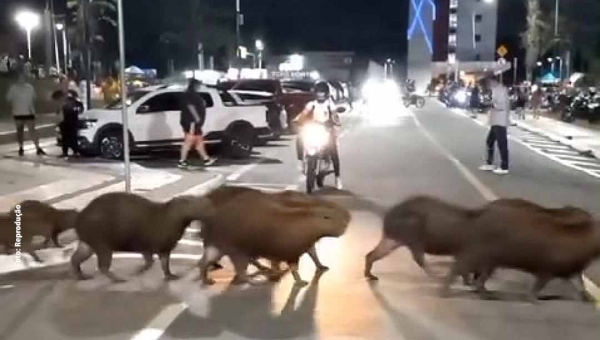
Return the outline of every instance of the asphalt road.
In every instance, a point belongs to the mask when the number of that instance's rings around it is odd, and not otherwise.
[[[135,259],[118,259],[113,262],[114,271],[130,281],[115,286],[100,276],[88,282],[74,282],[64,266],[0,277],[0,304],[3,308],[0,324],[0,339],[187,339],[424,339],[464,340],[519,339],[597,339],[600,332],[600,315],[593,305],[577,302],[571,285],[554,281],[543,293],[553,298],[535,305],[524,301],[524,296],[532,281],[532,277],[512,271],[500,271],[489,284],[490,289],[498,292],[498,301],[484,301],[457,283],[450,298],[438,298],[439,279],[428,277],[413,262],[407,251],[401,249],[375,265],[374,272],[381,280],[372,286],[363,279],[364,255],[378,243],[381,231],[381,215],[386,208],[414,194],[430,194],[468,206],[477,206],[490,197],[523,197],[549,206],[578,205],[600,216],[600,180],[563,166],[513,141],[510,145],[512,164],[510,176],[501,177],[476,171],[483,158],[486,129],[431,102],[424,109],[411,113],[401,109],[379,113],[348,116],[344,121],[345,131],[339,142],[345,191],[338,192],[327,187],[320,194],[349,208],[354,216],[348,234],[339,239],[323,240],[317,246],[322,261],[332,269],[303,289],[294,289],[289,275],[276,285],[230,288],[231,266],[213,273],[219,284],[210,288],[201,288],[196,279],[198,275],[192,260],[174,260],[173,271],[185,275],[181,280],[165,284],[158,265],[141,277],[133,274],[142,261]],[[264,162],[229,177],[231,184],[278,190],[302,187],[290,140],[260,149]],[[428,257],[440,277],[447,270],[448,259]],[[303,257],[300,275],[309,280],[314,277],[314,265]],[[586,274],[598,284],[600,279],[595,266]],[[95,270],[95,263],[89,260],[84,269],[89,272]]]

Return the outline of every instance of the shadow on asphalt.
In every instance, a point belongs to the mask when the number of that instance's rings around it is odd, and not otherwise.
[[[319,275],[317,275],[307,287],[302,300],[298,308],[294,308],[299,294],[303,289],[298,286],[293,286],[281,313],[272,311],[275,286],[271,284],[243,288],[231,286],[220,294],[210,297],[208,303],[209,316],[203,317],[195,314],[189,309],[179,316],[170,326],[165,333],[171,338],[190,339],[216,337],[227,331],[235,334],[241,337],[255,339],[289,339],[308,336],[315,332],[316,326],[314,314],[317,302]]]

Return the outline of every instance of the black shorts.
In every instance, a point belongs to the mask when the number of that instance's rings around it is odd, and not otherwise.
[[[190,133],[191,123],[189,124],[181,124],[183,131],[186,135]],[[198,136],[202,135],[202,131],[201,127],[195,126],[194,136]]]
[[[33,115],[27,115],[23,116],[13,116],[14,120],[19,121],[26,121],[35,120],[35,116]]]

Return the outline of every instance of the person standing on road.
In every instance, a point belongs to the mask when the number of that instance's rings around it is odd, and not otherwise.
[[[77,92],[69,89],[66,93],[60,90],[53,93],[52,98],[55,100],[62,102],[61,108],[63,119],[60,125],[60,129],[62,140],[62,157],[68,157],[68,149],[70,148],[73,152],[73,156],[79,156],[78,137],[78,132],[79,116],[84,110],[83,102],[79,101]]]
[[[191,78],[188,87],[182,97],[180,123],[184,133],[184,142],[181,149],[180,159],[177,167],[184,168],[188,167],[187,159],[190,149],[194,147],[204,161],[204,165],[208,166],[214,163],[215,159],[210,157],[207,152],[202,134],[202,127],[205,121],[206,113],[206,105],[202,97],[199,93],[201,83],[197,79]]]
[[[5,99],[12,105],[12,114],[15,121],[17,136],[19,147],[19,156],[24,156],[24,151],[23,147],[24,139],[24,129],[26,124],[30,135],[30,137],[34,142],[36,149],[37,155],[46,155],[46,153],[41,149],[35,127],[35,105],[36,95],[34,87],[26,81],[25,75],[21,73],[18,78],[18,81],[10,86]]]
[[[491,83],[493,107],[489,114],[489,119],[490,129],[486,140],[487,152],[487,163],[478,169],[485,171],[492,171],[496,174],[501,175],[505,175],[509,173],[509,154],[508,147],[507,130],[510,125],[510,99],[507,88],[492,79]],[[500,168],[496,168],[493,164],[494,160],[494,149],[496,143],[500,152],[501,160],[501,164]]]

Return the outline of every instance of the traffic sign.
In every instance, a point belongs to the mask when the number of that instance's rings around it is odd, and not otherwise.
[[[508,50],[504,45],[500,45],[496,52],[500,57],[504,57],[508,52]]]

